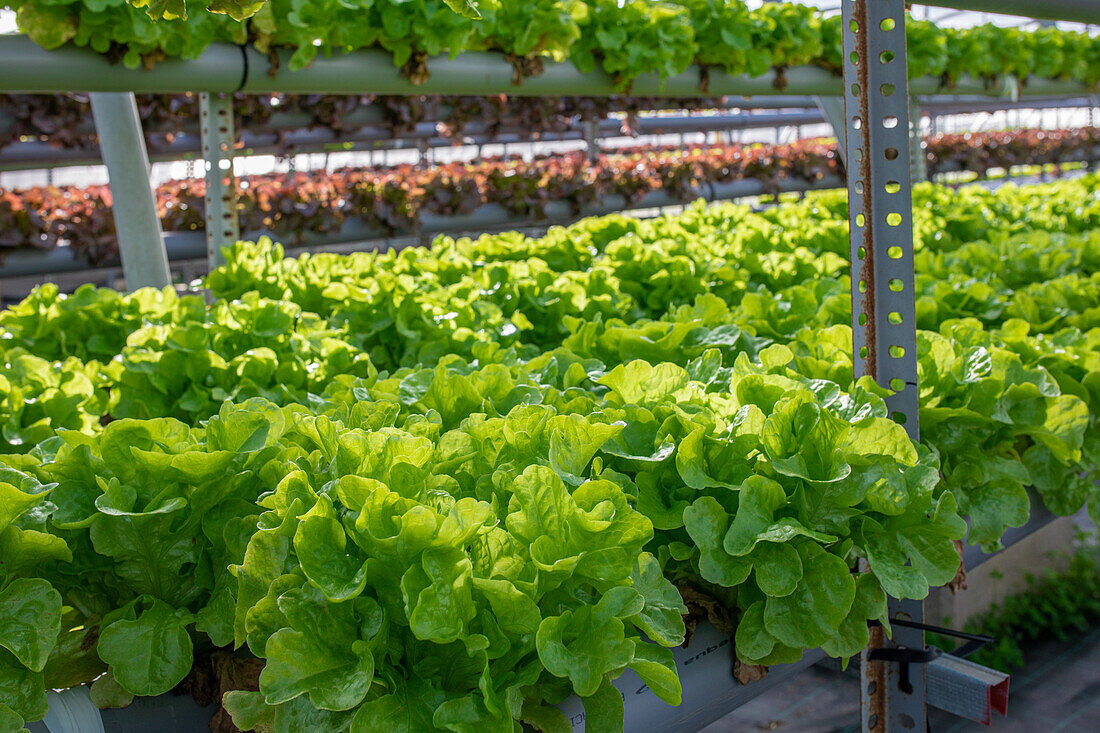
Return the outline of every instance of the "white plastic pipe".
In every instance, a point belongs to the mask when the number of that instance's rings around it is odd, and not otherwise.
[[[58,691],[48,691],[47,696],[49,708],[48,712],[41,722],[50,733],[106,733],[100,712],[91,701],[88,686],[80,686]]]
[[[212,44],[194,60],[166,59],[150,70],[124,68],[89,50],[68,45],[47,52],[24,36],[0,36],[0,92],[128,91],[157,93],[200,92],[383,94],[446,94],[469,95],[508,94],[516,96],[587,95],[600,96],[624,93],[604,71],[582,73],[570,62],[547,62],[541,76],[526,79],[520,87],[512,84],[512,67],[497,53],[465,52],[453,60],[436,56],[427,61],[430,79],[416,86],[403,76],[388,52],[373,49],[316,59],[308,68],[289,71],[289,51],[280,50],[281,68],[274,78],[268,74],[270,59],[252,47],[242,49],[228,44]],[[711,71],[707,96],[699,90],[699,69],[694,67],[664,80],[653,74],[640,75],[631,85],[632,95],[657,97],[810,95],[842,93],[842,79],[815,65],[788,68],[781,84],[774,70],[756,78]],[[953,94],[1011,97],[1015,82],[1004,77],[997,86],[963,75],[947,90],[939,78],[926,77],[910,80],[910,94]],[[1088,92],[1081,82],[1033,79],[1022,92],[1029,96],[1078,95]]]
[[[1096,0],[935,0],[923,4],[939,7],[990,13],[1014,15],[1043,20],[1067,21],[1085,23],[1100,23],[1100,1]]]

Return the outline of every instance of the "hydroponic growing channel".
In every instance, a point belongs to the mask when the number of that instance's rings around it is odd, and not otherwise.
[[[995,192],[909,186],[908,90],[902,2],[845,2],[843,23],[805,25],[842,31],[848,195],[822,194],[760,213],[727,204],[648,221],[613,216],[587,220],[536,239],[510,234],[435,244],[430,250],[288,259],[270,242],[236,245],[206,281],[212,300],[146,288],[129,295],[87,288],[67,298],[48,287],[2,315],[4,451],[0,485],[0,723],[13,730],[46,714],[46,688],[92,683],[92,699],[109,707],[213,678],[216,696],[239,729],[363,731],[402,730],[618,730],[637,719],[614,680],[627,670],[668,706],[682,702],[696,654],[672,653],[689,635],[731,649],[734,683],[648,724],[660,729],[695,728],[763,686],[751,680],[773,667],[772,680],[822,655],[862,656],[865,731],[923,728],[927,672],[874,658],[876,649],[923,646],[921,632],[890,621],[920,619],[920,599],[960,570],[956,539],[994,549],[1007,529],[1029,522],[1029,488],[1056,514],[1100,506],[1090,475],[1100,457],[1096,281],[1100,245],[1097,177]],[[6,41],[26,71],[9,88],[183,88],[212,91],[254,51],[211,46],[199,58],[94,78],[96,57],[70,47],[43,55]],[[130,284],[168,272],[147,182],[134,98],[92,98],[113,183],[128,168],[135,215],[117,211],[124,261],[143,258]],[[688,14],[658,6],[593,4],[588,16],[683,42]],[[380,52],[362,51],[259,82],[246,71],[235,82],[350,91],[335,69],[382,63]],[[485,77],[465,77],[460,91],[502,92],[493,58],[469,52],[450,62],[406,65],[405,74],[432,85],[481,63]],[[579,78],[607,94],[649,67],[614,68],[613,37],[601,47],[605,78],[547,64],[543,76],[523,79],[528,91]],[[226,158],[225,100],[205,99],[207,159]],[[842,89],[826,70],[809,68],[755,77],[823,91]],[[101,47],[90,7],[67,39]],[[651,59],[674,87],[690,56]],[[1056,40],[1088,60],[1092,42],[1040,34]],[[381,74],[374,92],[412,89]],[[92,62],[80,72],[62,65],[67,55]],[[741,91],[768,87],[732,76]]]

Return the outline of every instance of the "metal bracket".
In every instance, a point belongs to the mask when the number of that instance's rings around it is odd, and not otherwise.
[[[903,668],[913,664],[923,664],[928,704],[967,719],[988,725],[994,713],[1004,714],[1008,710],[1010,677],[1002,672],[975,664],[962,657],[971,650],[992,641],[992,637],[979,634],[971,634],[937,626],[906,621],[901,619],[890,619],[893,626],[919,627],[924,630],[972,640],[946,655],[931,647],[924,651],[906,649],[871,649],[869,653],[883,663],[890,661],[902,661],[898,666],[899,683],[905,682],[905,674],[913,675]],[[819,663],[838,671],[843,671],[838,660],[827,659]],[[881,633],[881,623],[869,620],[868,626],[879,627],[876,633]]]
[[[222,250],[232,246],[240,237],[233,166],[233,151],[235,140],[232,95],[203,93],[200,96],[200,122],[202,153],[205,163],[205,224],[208,264],[211,270],[225,263]]]
[[[1010,675],[969,662],[962,658],[961,652],[972,645],[979,646],[985,641],[972,642],[953,652],[945,653],[937,647],[929,646],[922,650],[902,648],[881,648],[870,650],[868,656],[876,661],[897,663],[899,687],[903,690],[912,687],[911,665],[918,664],[926,681],[928,704],[956,715],[988,725],[991,721],[992,713],[1007,714]]]
[[[852,273],[853,352],[855,376],[868,375],[895,393],[886,399],[888,410],[914,440],[918,439],[918,417],[911,183],[909,164],[909,93],[906,63],[904,0],[843,0],[844,92]],[[861,655],[861,719],[864,733],[925,730],[926,724],[926,689],[923,665],[905,679],[899,679],[899,670],[872,656],[873,649],[892,647],[924,649],[923,631],[901,626],[888,644],[883,628],[872,629],[870,648]],[[889,600],[890,616],[920,622],[923,615],[923,602]]]
[[[945,653],[958,657],[965,657],[982,647],[996,640],[993,636],[968,632],[919,622],[908,621],[903,619],[891,619],[891,625],[922,630],[966,640],[967,642],[952,650]],[[868,625],[879,625],[878,620],[871,620]]]
[[[917,650],[905,647],[882,647],[867,649],[866,658],[870,661],[892,662],[898,664],[898,686],[901,691],[911,695],[914,691],[910,668],[911,664],[930,664],[945,654],[944,650],[934,646],[926,646]],[[890,620],[893,626],[915,629],[966,639],[966,643],[946,654],[960,658],[995,640],[992,636],[971,633],[928,624],[895,618]],[[882,626],[876,619],[868,622],[870,626]]]
[[[911,649],[904,647],[889,647],[870,649],[867,653],[867,659],[871,661],[892,662],[898,663],[898,689],[907,695],[912,695],[915,689],[911,679],[910,664],[928,664],[943,654],[942,650],[933,646],[927,646],[922,649]]]

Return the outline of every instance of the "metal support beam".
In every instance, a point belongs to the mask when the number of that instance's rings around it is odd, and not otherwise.
[[[1022,16],[1035,19],[1067,21],[1085,23],[1100,23],[1100,2],[1094,0],[1020,0],[934,0],[922,4],[945,8]]]
[[[832,128],[837,139],[837,148],[843,164],[847,165],[847,126],[845,120],[844,98],[839,96],[815,96],[816,103],[823,116]]]
[[[921,130],[921,110],[918,100],[914,97],[910,97],[909,106],[909,127],[910,133],[909,146],[910,168],[913,183],[922,182],[927,182],[928,178],[927,159],[924,140]]]
[[[162,288],[171,284],[168,261],[156,207],[156,199],[150,177],[150,167],[134,95],[130,93],[91,93],[90,98],[104,163],[108,170],[114,220],[127,289],[135,290],[147,286]]]
[[[599,142],[600,130],[600,120],[588,120],[583,123],[583,136],[587,157],[590,163],[595,163],[599,160],[600,154],[600,146]]]
[[[211,94],[203,92],[200,96],[200,120],[202,155],[205,161],[205,226],[208,262],[211,270],[225,263],[222,250],[235,244],[240,238],[233,165],[233,147],[235,143],[234,122],[231,96],[223,93]]]
[[[892,417],[903,424],[911,438],[918,439],[917,387],[911,185],[909,167],[909,89],[906,65],[904,0],[843,0],[844,90],[847,149],[853,313],[853,357],[856,376],[868,375],[895,393],[886,400]],[[912,664],[906,681],[900,664],[870,659],[867,649],[861,656],[861,720],[864,733],[891,733],[926,729],[926,692],[924,664]],[[924,648],[923,631],[894,626],[892,639],[887,640],[880,626],[872,630],[870,648],[893,647]],[[922,602],[890,600],[890,616],[921,622],[923,615]]]

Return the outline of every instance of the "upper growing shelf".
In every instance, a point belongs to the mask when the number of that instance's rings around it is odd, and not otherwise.
[[[479,20],[452,13],[443,0],[379,0],[354,9],[317,0],[268,2],[254,17],[240,21],[205,11],[206,1],[186,0],[187,18],[152,20],[142,8],[81,0],[4,0],[16,13],[24,37],[0,37],[0,92],[77,91],[307,93],[598,95],[621,93],[652,96],[841,94],[842,26],[840,16],[797,4],[771,3],[752,10],[739,0],[677,0],[655,3],[644,0],[534,0],[520,4],[481,0]],[[1048,26],[1031,31],[986,25],[956,30],[913,19],[907,22],[907,64],[913,94],[950,93],[1003,96],[1077,94],[1100,82],[1100,38]],[[1050,3],[1053,12],[1100,20],[1100,9],[1062,7],[1068,0]]]
[[[543,72],[517,86],[512,81],[513,70],[499,53],[467,52],[456,58],[436,57],[425,62],[431,76],[421,84],[413,84],[382,50],[366,50],[316,60],[305,69],[282,69],[274,76],[268,73],[268,57],[251,47],[212,44],[193,60],[167,59],[149,70],[127,68],[89,50],[69,46],[47,51],[23,36],[0,37],[0,65],[6,70],[0,81],[0,92],[38,93],[65,91],[153,93],[157,92],[266,93],[488,94],[505,93],[518,96],[577,95],[601,96],[622,93],[612,76],[598,69],[584,73],[568,62],[545,63]],[[664,78],[656,74],[643,74],[634,79],[630,90],[633,95],[674,97],[742,95],[841,95],[844,80],[819,66],[800,66],[781,71],[772,69],[757,77],[710,71],[707,91],[700,90],[700,71],[698,67]],[[1008,75],[984,80],[966,75],[949,84],[939,77],[920,77],[910,80],[911,95],[950,94],[1006,97],[1075,95],[1088,92],[1087,84],[1073,79],[1031,79],[1024,85]]]

